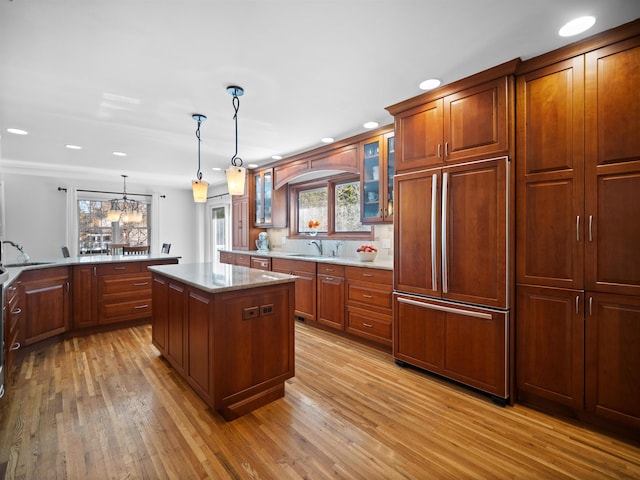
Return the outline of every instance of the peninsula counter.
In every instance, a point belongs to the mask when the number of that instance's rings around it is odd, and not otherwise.
[[[152,295],[153,299],[152,342],[172,366],[207,403],[229,421],[283,396],[285,380],[294,376],[294,314],[295,276],[217,263],[198,263],[149,267],[153,275]]]

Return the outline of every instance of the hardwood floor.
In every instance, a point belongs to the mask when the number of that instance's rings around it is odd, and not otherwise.
[[[485,397],[411,369],[396,367],[390,355],[302,324],[296,324],[296,376],[286,383],[286,397],[228,424],[208,408],[158,354],[150,341],[151,329],[148,325],[67,340],[37,348],[23,355],[0,408],[0,472],[6,471],[6,479],[66,478],[71,479],[204,479],[314,479],[335,478],[358,479],[609,479],[640,479],[640,447],[522,407],[498,407]]]

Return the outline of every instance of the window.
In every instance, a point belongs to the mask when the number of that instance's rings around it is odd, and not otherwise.
[[[294,238],[312,234],[316,234],[324,237],[373,239],[372,226],[360,224],[360,185],[358,177],[353,175],[342,175],[313,181],[296,184],[290,187],[290,201],[292,214],[290,220],[290,236]]]
[[[111,207],[111,202],[106,200],[78,199],[78,231],[79,237],[78,250],[80,255],[106,253],[110,243],[120,243],[132,245],[149,245],[148,210],[148,205],[140,202],[140,209],[143,219],[139,222],[125,222],[121,220],[117,222],[109,222],[107,215]]]

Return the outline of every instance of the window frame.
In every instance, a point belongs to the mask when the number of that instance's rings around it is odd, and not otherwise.
[[[298,203],[299,193],[303,191],[315,189],[321,187],[327,187],[327,196],[328,204],[327,217],[329,221],[327,232],[318,232],[313,238],[343,240],[373,240],[375,236],[375,228],[372,224],[370,231],[350,232],[336,232],[335,227],[335,216],[336,208],[335,204],[336,186],[342,184],[354,182],[360,183],[360,176],[357,174],[348,173],[330,176],[293,184],[289,184],[289,238],[294,239],[307,239],[313,237],[304,232],[299,232],[299,220],[298,216],[299,208]]]

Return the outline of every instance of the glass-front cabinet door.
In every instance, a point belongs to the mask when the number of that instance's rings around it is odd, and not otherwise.
[[[263,197],[264,187],[262,179],[263,177],[261,173],[256,173],[254,178],[255,198],[255,224],[263,224],[264,213],[263,204],[264,206]]]
[[[264,193],[263,191],[264,205],[264,214],[263,223],[268,224],[272,224],[272,203],[273,181],[273,174],[272,170],[264,171],[263,179]]]
[[[394,164],[394,141],[393,132],[389,132],[361,142],[361,152],[363,160],[361,164],[361,223],[393,223],[393,186]]]

